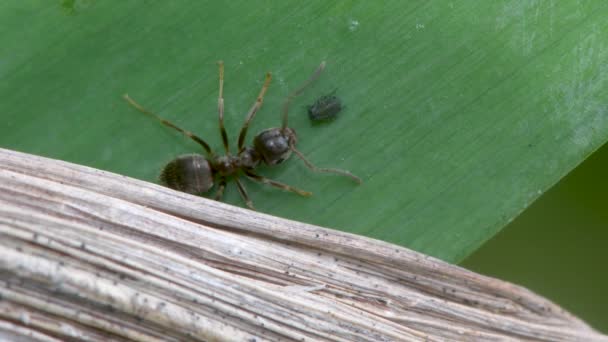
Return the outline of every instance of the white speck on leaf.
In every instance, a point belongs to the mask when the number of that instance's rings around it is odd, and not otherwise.
[[[352,19],[350,22],[349,26],[349,30],[352,32],[353,32],[358,29],[359,24],[360,24],[358,20]]]

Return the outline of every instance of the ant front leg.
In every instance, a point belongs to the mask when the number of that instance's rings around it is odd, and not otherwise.
[[[251,171],[245,171],[245,174],[251,179],[258,182],[269,185],[288,191],[292,192],[305,197],[308,197],[312,195],[312,193],[307,191],[302,190],[288,185],[277,181],[272,180],[262,176],[258,175]]]
[[[227,133],[224,124],[224,101],[223,94],[224,72],[224,65],[223,61],[218,61],[219,75],[219,87],[218,104],[219,124],[223,145],[228,156],[230,154]]]
[[[272,78],[271,73],[267,73],[265,79],[264,83],[260,92],[255,102],[247,114],[245,121],[240,131],[238,139],[238,151],[240,152],[244,150],[244,142],[247,134],[248,128],[250,123],[253,119],[258,110],[261,108],[265,94],[270,84],[271,78]]]

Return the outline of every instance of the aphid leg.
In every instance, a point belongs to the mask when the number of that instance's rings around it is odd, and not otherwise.
[[[219,73],[219,91],[218,102],[219,124],[220,130],[222,138],[223,145],[228,156],[230,154],[227,133],[224,124],[224,101],[223,94],[224,72],[224,65],[223,61],[218,61]]]
[[[264,96],[270,84],[271,78],[271,73],[267,73],[265,79],[264,83],[260,92],[256,100],[247,114],[245,121],[240,131],[238,141],[238,149],[240,153],[244,148],[244,143],[249,125],[252,120],[259,109],[262,105]]]
[[[217,201],[221,201],[223,197],[224,192],[226,185],[226,180],[225,178],[221,178],[219,182],[218,188],[215,195],[214,199]]]
[[[283,105],[282,110],[282,129],[284,130],[288,125],[288,116],[289,106],[292,100],[303,92],[307,86],[308,86],[318,78],[325,67],[326,64],[324,60],[319,66],[307,80],[297,89],[288,95]]]
[[[354,175],[350,172],[346,170],[337,169],[331,168],[319,168],[314,165],[306,159],[304,155],[293,146],[291,148],[294,153],[303,161],[308,168],[314,172],[327,173],[332,173],[337,174],[348,177],[352,179],[360,185],[363,181],[358,177]]]
[[[251,179],[258,182],[269,185],[288,191],[307,197],[312,195],[312,193],[307,191],[302,190],[277,181],[272,180],[256,174],[251,171],[245,171],[245,174]]]
[[[255,210],[255,209],[251,200],[250,199],[244,186],[240,181],[239,179],[235,177],[235,181],[237,186],[238,191],[248,207],[253,210]]]
[[[163,118],[156,114],[149,111],[136,102],[131,98],[126,93],[123,97],[128,103],[136,109],[143,113],[151,116],[155,118],[161,122],[161,123],[182,133],[201,145],[210,156],[214,155],[209,145],[201,138],[186,130],[180,128],[169,121]]]

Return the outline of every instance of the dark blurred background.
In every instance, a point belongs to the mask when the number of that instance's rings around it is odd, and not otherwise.
[[[608,276],[606,263],[608,259],[608,204],[606,200],[608,193],[608,145],[604,145],[541,197],[498,234],[467,259],[460,265],[476,272],[502,279],[521,285],[557,303],[598,330],[608,334]]]

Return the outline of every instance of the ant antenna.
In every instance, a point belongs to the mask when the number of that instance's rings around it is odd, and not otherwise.
[[[357,184],[362,184],[362,180],[358,177],[348,171],[339,169],[329,168],[319,168],[314,165],[299,151],[292,144],[290,147],[293,152],[303,161],[308,168],[314,172],[325,173],[332,173],[348,177],[354,180]]]
[[[291,102],[294,98],[302,93],[304,89],[308,86],[318,78],[325,67],[326,63],[327,62],[323,61],[321,63],[309,78],[309,79],[304,82],[300,87],[288,95],[283,105],[282,110],[283,119],[282,128],[283,132],[287,128],[288,124],[288,114],[289,106]]]

